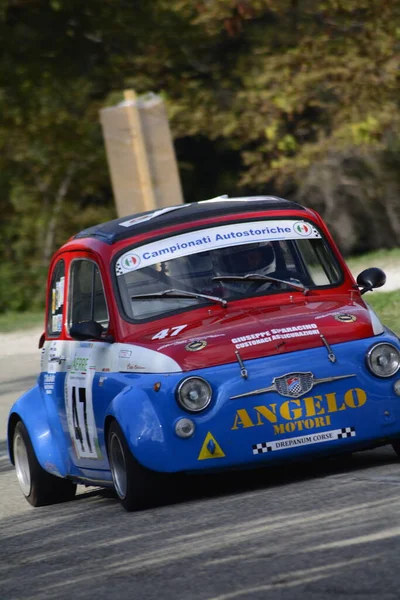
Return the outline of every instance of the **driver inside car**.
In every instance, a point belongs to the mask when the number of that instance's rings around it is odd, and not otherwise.
[[[276,269],[276,255],[272,243],[268,242],[260,242],[262,243],[249,244],[226,248],[216,251],[217,257],[214,261],[214,267],[215,275],[221,277],[239,275],[237,276],[256,275],[268,275],[274,273]],[[234,291],[242,291],[248,288],[251,283],[250,281],[228,281],[224,280],[222,285],[227,289]],[[259,284],[259,289],[268,289],[272,282],[267,282]]]

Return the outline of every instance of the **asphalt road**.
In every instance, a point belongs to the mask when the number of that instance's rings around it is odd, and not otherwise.
[[[355,455],[351,458],[337,459],[283,469],[273,469],[214,477],[190,479],[180,484],[173,503],[139,513],[125,513],[110,492],[81,488],[75,500],[66,504],[36,509],[30,507],[20,492],[14,472],[7,460],[5,442],[6,415],[13,399],[34,382],[39,360],[38,354],[2,356],[0,360],[0,599],[123,599],[226,600],[231,599],[312,600],[361,599],[400,600],[400,571],[398,567],[400,536],[400,465],[391,447]]]

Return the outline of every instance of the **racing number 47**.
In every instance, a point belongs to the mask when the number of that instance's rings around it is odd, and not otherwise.
[[[91,388],[86,380],[86,385],[80,385],[75,382],[70,381],[68,386],[67,401],[67,413],[68,425],[70,433],[75,449],[78,458],[86,458],[97,459],[101,457],[101,452],[98,444],[96,423],[92,403]]]
[[[78,388],[74,386],[72,388],[72,419],[75,438],[80,444],[82,453],[89,452],[91,455],[93,451],[90,439],[87,414],[86,388],[82,387]],[[79,401],[83,406],[83,427],[80,425],[79,414],[77,403],[77,393],[78,391]],[[83,436],[82,429],[84,430],[88,451],[85,447],[85,441]]]

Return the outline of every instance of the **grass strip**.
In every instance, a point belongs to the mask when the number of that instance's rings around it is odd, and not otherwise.
[[[397,291],[385,292],[369,292],[364,295],[362,299],[366,300],[375,311],[383,323],[390,328],[397,334],[400,334],[400,291],[396,290]]]
[[[27,330],[36,327],[44,326],[44,315],[43,310],[39,311],[15,312],[7,312],[0,315],[0,333],[7,333],[15,331]]]

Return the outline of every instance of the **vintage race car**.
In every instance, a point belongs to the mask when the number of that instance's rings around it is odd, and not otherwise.
[[[150,505],[165,485],[166,474],[257,467],[280,461],[295,461],[315,455],[353,452],[390,443],[400,453],[400,344],[397,335],[385,327],[361,295],[385,283],[385,274],[378,268],[365,269],[355,281],[319,214],[280,197],[223,198],[162,209],[119,219],[87,229],[70,239],[53,257],[49,270],[45,330],[41,340],[41,371],[36,385],[17,400],[11,409],[8,425],[9,454],[25,497],[34,507],[70,499],[78,484],[114,487],[126,511]]]

